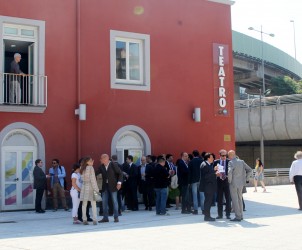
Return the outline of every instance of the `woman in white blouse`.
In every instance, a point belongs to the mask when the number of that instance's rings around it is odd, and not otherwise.
[[[81,224],[81,223],[78,219],[78,209],[80,201],[80,193],[82,185],[81,177],[80,172],[80,165],[78,164],[74,164],[73,167],[73,172],[71,176],[72,183],[72,187],[71,188],[70,193],[72,200],[72,210],[73,224]]]
[[[298,198],[299,206],[299,210],[302,210],[302,151],[297,151],[294,157],[296,160],[292,162],[291,169],[290,167],[289,175],[290,183],[294,183],[295,185]]]

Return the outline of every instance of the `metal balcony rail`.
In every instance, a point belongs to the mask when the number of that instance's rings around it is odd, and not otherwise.
[[[266,97],[262,97],[261,104],[261,106],[271,106],[275,105],[277,109],[279,105],[287,104],[300,103],[302,103],[302,94],[294,94],[292,95],[274,96]],[[236,100],[234,103],[235,109],[240,109],[258,107],[260,106],[260,99],[258,96],[258,98],[242,100]]]
[[[38,106],[47,107],[47,76],[39,75],[24,75],[8,73],[0,73],[0,80],[1,84],[0,91],[0,105],[19,105]]]
[[[291,169],[287,168],[274,168],[270,169],[264,169],[264,177],[279,177],[283,176],[288,177],[289,175],[289,170]],[[253,177],[255,174],[255,170],[253,170]]]

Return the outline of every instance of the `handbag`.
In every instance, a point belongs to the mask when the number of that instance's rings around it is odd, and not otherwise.
[[[97,202],[101,202],[102,200],[101,194],[95,191],[93,191],[93,200]]]

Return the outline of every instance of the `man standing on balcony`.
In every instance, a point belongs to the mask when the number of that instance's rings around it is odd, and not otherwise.
[[[21,102],[21,94],[20,79],[20,75],[26,75],[20,70],[19,63],[21,60],[21,56],[19,53],[15,53],[14,55],[14,59],[11,63],[11,67],[10,72],[12,74],[11,76],[9,90],[9,102],[12,104],[20,104]]]

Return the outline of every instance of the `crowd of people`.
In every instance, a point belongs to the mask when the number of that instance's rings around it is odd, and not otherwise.
[[[119,217],[125,209],[135,211],[139,210],[138,201],[138,192],[142,195],[145,210],[152,211],[154,206],[156,215],[163,216],[169,215],[167,208],[171,208],[170,201],[175,201],[175,210],[181,209],[181,213],[197,215],[199,207],[206,221],[214,221],[222,218],[225,211],[225,217],[231,221],[239,222],[243,219],[244,203],[242,195],[245,189],[246,184],[252,176],[253,171],[244,161],[239,159],[233,150],[227,151],[223,149],[219,151],[219,157],[217,160],[214,154],[205,152],[200,153],[196,149],[190,154],[182,152],[179,159],[174,163],[174,158],[172,154],[154,156],[150,155],[141,157],[139,165],[134,164],[132,155],[128,155],[124,164],[119,164],[116,154],[110,157],[106,154],[101,154],[99,167],[94,170],[94,160],[90,157],[85,157],[79,160],[78,164],[74,164],[71,179],[71,186],[70,195],[72,199],[72,211],[73,223],[87,225],[90,221],[97,225],[97,197],[100,193],[102,198],[98,215],[103,216],[99,223],[109,222],[109,216],[113,216],[115,222],[119,222]],[[35,207],[37,214],[46,212],[40,207],[44,191],[47,184],[47,178],[51,178],[50,182],[53,195],[53,212],[58,210],[58,195],[61,200],[62,207],[68,212],[64,190],[64,186],[66,175],[65,168],[59,164],[59,159],[53,159],[49,174],[45,174],[42,169],[43,163],[39,158],[35,163],[34,174],[34,187],[37,191]],[[266,191],[263,180],[263,165],[260,159],[256,160],[254,181],[255,191],[257,191],[257,182],[260,181],[264,192]],[[217,210],[218,216],[215,218],[211,217],[211,207],[217,203]],[[299,178],[290,174],[291,181],[300,182]],[[299,185],[297,191],[301,210],[301,194]],[[231,210],[235,211],[235,217],[231,219]],[[302,154],[297,154],[297,161],[302,158]],[[92,219],[89,213],[89,206],[92,210]]]

